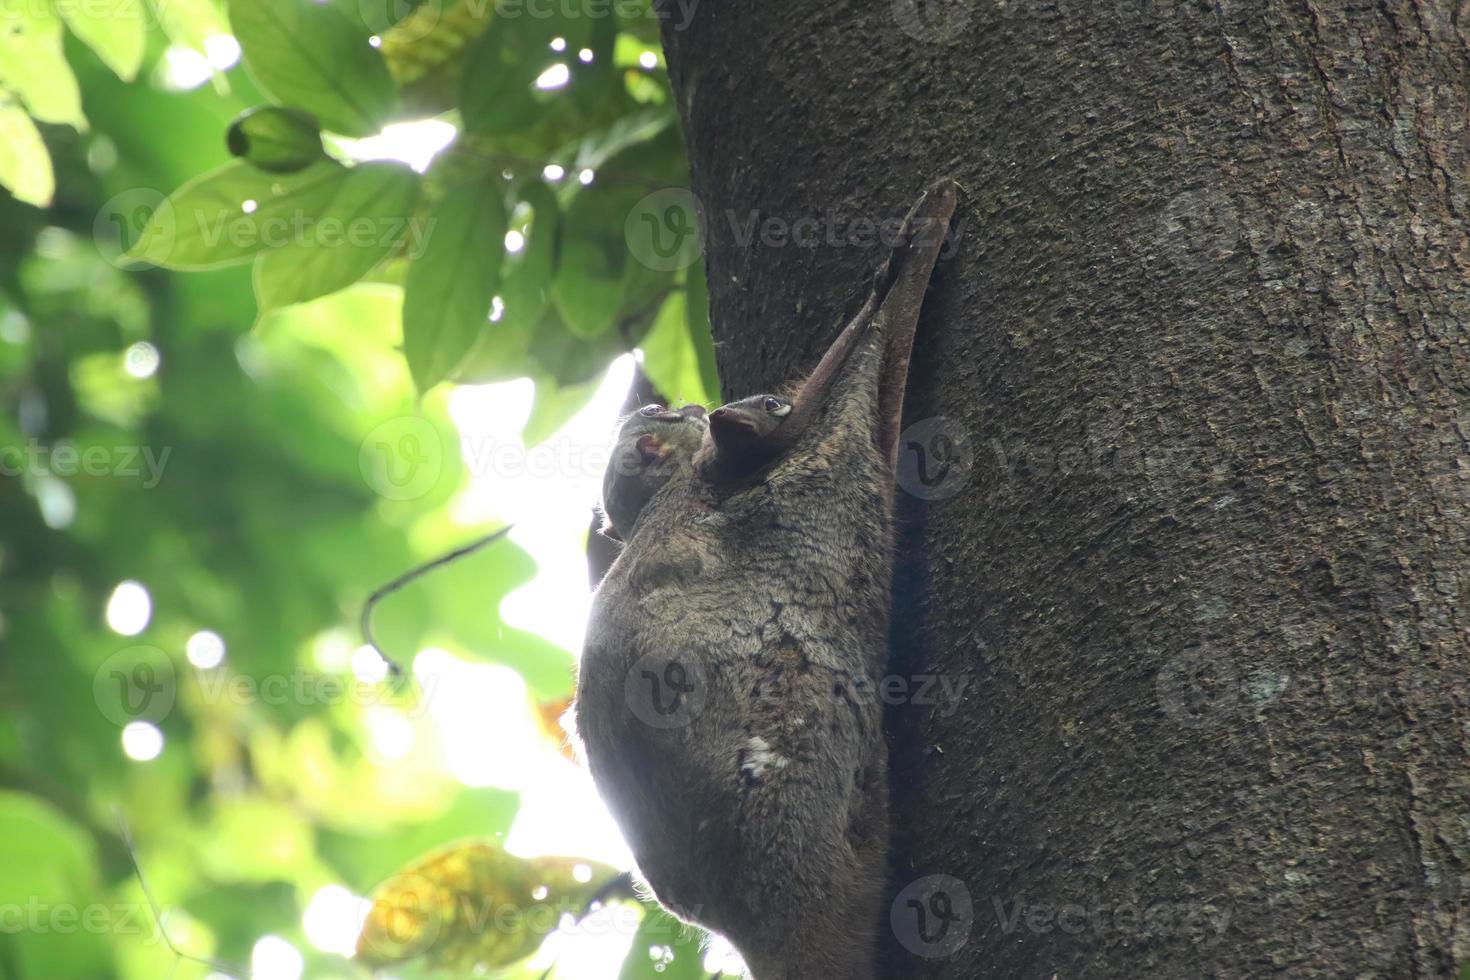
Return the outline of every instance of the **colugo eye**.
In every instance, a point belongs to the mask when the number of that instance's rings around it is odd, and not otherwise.
[[[644,416],[652,416],[664,413],[666,410],[665,406],[658,404],[650,404],[640,409],[640,414]]]
[[[791,409],[790,403],[774,396],[768,396],[765,400],[764,407],[767,411],[775,415],[783,416],[789,413]]]

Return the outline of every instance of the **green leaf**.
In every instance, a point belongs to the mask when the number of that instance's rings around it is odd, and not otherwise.
[[[397,92],[381,54],[370,45],[366,31],[334,6],[312,0],[229,0],[228,9],[233,32],[241,45],[246,66],[262,90],[281,103],[310,110],[328,130],[359,138],[376,133],[395,107]]]
[[[639,345],[644,354],[642,367],[656,389],[673,404],[697,403],[707,405],[713,402],[718,393],[705,388],[698,352],[691,336],[686,294],[682,291],[670,295],[661,308],[650,331]]]
[[[527,359],[535,324],[526,324],[501,317],[500,321],[488,324],[478,335],[469,351],[451,373],[450,379],[461,384],[480,384],[500,382],[526,376],[530,371]]]
[[[0,829],[11,846],[19,847],[0,868],[0,895],[38,895],[40,900],[50,900],[90,885],[95,857],[92,845],[85,832],[47,804],[33,797],[7,791],[0,793]]]
[[[604,130],[587,136],[580,143],[574,169],[590,168],[596,170],[618,153],[655,138],[673,124],[675,118],[673,106],[664,106],[653,109],[644,110],[619,118]]]
[[[522,430],[522,441],[527,448],[534,447],[554,435],[592,400],[603,380],[600,376],[582,383],[565,386],[557,384],[553,379],[542,377],[536,379],[532,410]]]
[[[453,188],[433,212],[424,251],[412,261],[408,271],[404,300],[404,349],[416,386],[423,392],[447,377],[473,347],[480,334],[486,330],[491,303],[499,282],[507,220],[501,187],[491,178]]]
[[[609,331],[589,340],[572,333],[554,308],[547,310],[533,332],[528,357],[540,370],[535,375],[554,377],[559,385],[577,384],[601,375],[611,360],[628,350],[628,345],[617,331]]]
[[[93,0],[58,0],[57,9],[71,31],[82,41],[123,81],[133,81],[142,63],[146,45],[145,15],[147,11],[145,0],[126,0],[100,5]]]
[[[595,184],[579,189],[566,211],[558,269],[553,284],[553,297],[565,323],[575,334],[587,338],[599,336],[617,321],[625,294],[629,257],[622,226],[630,205],[627,190]]]
[[[336,162],[323,161],[293,175],[271,175],[243,163],[231,163],[202,175],[181,186],[153,213],[129,253],[131,258],[175,270],[201,270],[241,261],[275,245],[285,245],[296,227],[310,215],[319,214],[336,193],[349,172]],[[254,204],[247,212],[247,202]]]
[[[291,880],[317,862],[311,828],[287,804],[252,793],[241,793],[217,800],[209,824],[201,829],[197,845],[201,872],[212,880],[265,882],[278,879]]]
[[[63,25],[47,0],[0,0],[0,69],[0,82],[18,94],[35,118],[45,122],[71,124],[80,131],[86,128],[76,79],[64,56],[62,44]]]
[[[228,33],[229,28],[214,0],[152,0],[150,7],[158,18],[163,33],[171,42],[203,52],[205,40],[213,35]]]
[[[683,923],[651,904],[645,906],[645,913],[619,974],[619,980],[703,980],[708,976],[703,967],[703,934],[696,928]]]
[[[82,929],[81,912],[99,895],[93,843],[84,829],[38,798],[0,791],[0,839],[6,840],[7,858],[0,867],[0,893],[10,902],[27,903],[44,911],[43,928],[0,929],[0,966],[9,963],[17,967],[19,977],[45,977],[50,980],[84,980],[109,974],[107,948],[95,929]],[[57,921],[51,913],[57,909],[71,909],[72,919],[48,929],[44,924]]]
[[[452,379],[461,383],[486,383],[503,381],[534,374],[534,368],[526,362],[533,333],[547,310],[555,261],[560,215],[554,191],[541,180],[523,182],[516,190],[517,202],[510,225],[525,236],[525,245],[519,252],[505,255],[499,292],[503,306],[501,317],[481,331],[470,350],[453,372]],[[529,224],[522,215],[522,207],[530,210]]]
[[[517,213],[523,204],[531,210],[530,225],[520,228],[525,238],[524,247],[517,253],[507,256],[500,291],[505,310],[502,322],[511,321],[524,323],[528,326],[540,319],[550,299],[551,281],[555,265],[557,238],[560,222],[560,213],[554,192],[541,180],[523,183],[518,190]]]
[[[589,17],[559,17],[550,5],[544,12],[550,16],[496,16],[490,27],[466,50],[460,98],[461,113],[466,130],[473,133],[505,133],[528,126],[544,111],[544,107],[564,93],[557,90],[541,92],[534,88],[535,80],[554,63],[576,65],[574,53],[583,45]],[[553,53],[548,44],[555,37],[564,38],[564,51]]]
[[[327,295],[356,282],[394,252],[403,249],[411,255],[426,245],[424,232],[413,216],[420,185],[418,174],[405,166],[387,161],[364,163],[347,171],[333,186],[333,194],[307,215],[300,234],[293,234],[288,243],[261,253],[256,260],[254,281],[258,304],[261,312]]]
[[[263,170],[273,173],[295,173],[324,157],[320,129],[315,117],[303,110],[271,106],[251,108],[234,119],[227,133],[227,146],[231,154]]]
[[[607,177],[577,189],[567,207],[561,239],[561,253],[552,295],[569,330],[585,338],[597,337],[620,320],[639,313],[662,299],[677,271],[697,258],[698,236],[693,234],[695,215],[691,194],[673,185],[652,192],[625,179],[634,174],[653,180],[667,179],[671,162],[679,159],[677,130],[650,117],[643,123],[604,136],[621,147],[604,159]],[[649,217],[663,222],[665,213],[676,215],[680,223],[667,242],[663,226],[651,241],[638,220]],[[674,252],[662,250],[672,242]]]
[[[39,207],[48,207],[54,192],[54,176],[50,158],[39,132],[27,112],[19,106],[0,103],[0,184],[9,189],[17,199]]]

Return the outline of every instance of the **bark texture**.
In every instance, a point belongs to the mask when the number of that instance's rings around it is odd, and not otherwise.
[[[1470,958],[1470,644],[1467,640],[1467,388],[1470,311],[1470,3],[1306,0],[973,0],[713,0],[665,21],[665,42],[706,227],[710,296],[727,397],[765,390],[809,367],[861,299],[864,276],[884,252],[860,221],[896,217],[931,178],[952,173],[965,189],[960,247],[940,268],[918,335],[906,419],[950,418],[972,463],[957,493],[904,505],[910,543],[900,573],[893,672],[963,684],[962,699],[892,707],[894,860],[884,975],[923,977],[1447,977]],[[921,907],[953,930],[937,946],[916,942],[901,920]],[[778,229],[814,217],[821,232],[814,248],[781,239]]]

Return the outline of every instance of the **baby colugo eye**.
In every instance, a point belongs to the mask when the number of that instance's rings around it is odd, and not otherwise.
[[[791,410],[792,404],[774,396],[770,396],[765,399],[764,406],[767,411],[778,416],[786,416]]]
[[[644,416],[652,416],[664,413],[666,410],[665,406],[658,404],[650,404],[640,409],[640,414]]]

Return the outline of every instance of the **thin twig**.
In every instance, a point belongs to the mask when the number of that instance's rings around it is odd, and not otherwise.
[[[515,525],[507,525],[450,552],[410,569],[374,591],[365,602],[360,615],[360,628],[363,639],[389,666],[390,671],[395,677],[402,676],[404,670],[397,661],[387,655],[376,641],[371,624],[372,612],[379,602],[432,570],[462,558],[504,537]]]
[[[230,977],[238,977],[243,972],[248,976],[248,971],[243,971],[236,967],[219,961],[186,953],[177,947],[167,931],[164,913],[156,899],[144,875],[128,825],[121,807],[116,807],[116,814],[121,839],[128,853],[137,880],[153,915],[160,936],[165,945],[176,957],[170,972],[170,977],[176,972],[179,962],[186,961],[198,963]]]

